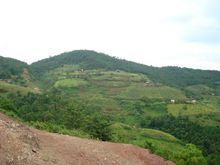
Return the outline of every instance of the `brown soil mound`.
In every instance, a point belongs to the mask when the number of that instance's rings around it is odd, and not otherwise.
[[[172,162],[166,161],[162,158],[156,155],[152,154],[147,150],[131,145],[125,144],[121,144],[84,139],[68,136],[45,132],[31,128],[19,123],[12,120],[6,116],[0,113],[0,165],[6,165],[10,164],[15,165],[51,165],[55,164],[62,165],[87,165],[85,164],[94,165],[108,165],[112,164],[127,165],[137,165],[141,164],[154,165],[162,165],[173,164]]]

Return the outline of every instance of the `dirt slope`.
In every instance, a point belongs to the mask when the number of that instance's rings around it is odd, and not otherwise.
[[[20,123],[16,122],[12,120],[8,117],[0,113],[0,164],[3,165],[11,164],[16,165],[51,165],[55,164],[62,165],[84,165],[88,164],[91,165],[95,164],[99,165],[103,164],[108,165],[112,164],[131,165],[147,164],[152,165],[162,165],[173,164],[169,161],[166,161],[162,158],[158,156],[151,154],[148,150],[139,148],[132,145],[111,143],[84,139],[51,133],[46,132],[37,130],[26,126]]]

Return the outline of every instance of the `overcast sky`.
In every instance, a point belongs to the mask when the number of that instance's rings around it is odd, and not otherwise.
[[[156,66],[165,66],[169,65],[176,66],[182,66],[195,68],[220,70],[220,0],[0,0],[0,55],[14,58],[25,61],[29,63],[64,52],[80,49],[86,49],[93,50],[133,61]]]

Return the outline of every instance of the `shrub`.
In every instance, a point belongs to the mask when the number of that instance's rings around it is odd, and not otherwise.
[[[176,163],[180,165],[205,165],[206,163],[206,161],[202,154],[202,151],[198,149],[195,145],[191,144],[187,144],[185,148],[181,151],[180,152],[176,157]]]

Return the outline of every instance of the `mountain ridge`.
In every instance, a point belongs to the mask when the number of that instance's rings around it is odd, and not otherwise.
[[[82,68],[89,69],[93,69],[102,68],[108,70],[117,70],[117,69],[129,72],[146,74],[148,76],[155,82],[164,83],[164,84],[178,87],[182,87],[190,85],[193,85],[201,83],[211,86],[215,85],[215,83],[220,83],[220,72],[218,71],[203,70],[177,67],[158,67],[148,66],[143,64],[139,64],[134,62],[116,58],[102,53],[98,53],[94,51],[80,50],[68,52],[62,54],[33,63],[30,66],[33,72],[38,74],[42,74],[43,70],[45,72],[63,65],[66,64],[79,64]]]
[[[25,67],[29,69],[29,74],[32,75],[38,79],[44,75],[44,73],[49,72],[49,71],[62,66],[66,64],[69,65],[78,65],[82,68],[87,69],[100,69],[100,68],[113,71],[118,70],[122,70],[128,72],[137,73],[141,73],[147,75],[150,79],[156,83],[160,83],[171,86],[181,88],[191,85],[204,84],[211,87],[215,86],[216,84],[220,84],[220,71],[206,70],[176,67],[171,66],[163,67],[155,67],[121,59],[104,54],[89,50],[74,50],[76,51],[67,52],[48,58],[35,62],[29,65],[25,63],[18,60],[14,60],[10,58],[6,58],[0,57],[2,58],[1,62],[6,61],[0,66],[4,66],[6,62],[10,64],[16,61],[18,65],[23,64],[23,68]],[[10,69],[14,70],[10,68],[4,72],[2,72],[2,75],[6,74],[10,73]],[[15,70],[21,70],[19,67]]]

